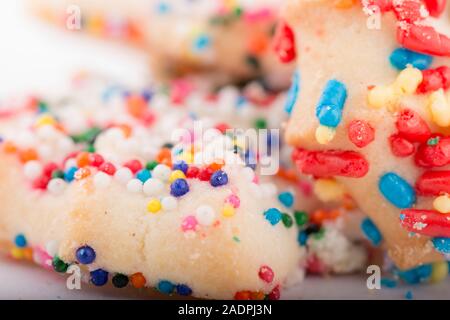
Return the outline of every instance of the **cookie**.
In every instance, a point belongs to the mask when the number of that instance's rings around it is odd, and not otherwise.
[[[63,1],[41,0],[31,2],[33,12],[54,24],[77,31],[77,29],[105,38],[133,44],[147,51],[152,71],[156,77],[167,80],[171,78],[194,74],[206,76],[217,85],[233,82],[240,83],[261,78],[270,88],[278,90],[288,87],[293,65],[284,65],[279,63],[272,49],[271,39],[276,27],[280,3],[274,0],[266,0],[255,3],[250,1],[212,1],[135,0],[125,3],[121,1],[109,1],[107,5],[100,1]],[[74,18],[78,12],[81,14],[79,28],[73,28]],[[72,12],[70,8],[78,8],[79,11]]]
[[[371,218],[362,224],[362,228],[374,244],[382,244],[398,267],[404,269],[427,263],[441,261],[448,252],[450,231],[446,216],[448,199],[448,172],[450,159],[447,144],[450,125],[448,118],[450,112],[448,95],[450,62],[448,10],[443,1],[368,1],[301,1],[289,1],[285,11],[285,32],[280,35],[286,44],[281,57],[298,60],[298,71],[294,79],[287,107],[292,113],[286,135],[288,143],[297,147],[293,157],[300,171],[318,177],[333,177],[345,187],[360,207]]]

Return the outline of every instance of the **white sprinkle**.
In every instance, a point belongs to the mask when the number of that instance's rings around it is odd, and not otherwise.
[[[43,168],[40,162],[35,160],[31,160],[33,161],[28,161],[24,166],[24,173],[27,178],[33,180],[37,178],[41,175]]]
[[[423,228],[427,227],[427,224],[422,222],[416,222],[415,224],[414,222],[413,229],[418,230],[420,230],[418,231],[425,229]]]
[[[65,169],[68,169],[72,167],[76,167],[77,165],[77,161],[75,159],[71,158],[72,159],[68,159],[65,164]]]
[[[166,211],[171,211],[176,209],[178,205],[178,202],[176,198],[171,196],[168,196],[163,198],[162,197],[161,202],[162,208]]]
[[[67,184],[63,179],[57,178],[56,179],[52,179],[48,184],[47,188],[49,191],[50,192],[55,195],[60,195],[65,189],[67,185]]]
[[[109,175],[101,171],[94,176],[94,183],[95,187],[100,188],[104,188],[108,187],[112,179]]]
[[[138,179],[131,179],[127,184],[127,190],[130,192],[134,193],[138,193],[142,192],[143,188],[143,183]]]
[[[52,240],[46,243],[45,249],[49,255],[53,257],[57,255],[59,247],[59,245],[57,241],[56,240]]]
[[[171,169],[167,166],[162,164],[158,164],[154,169],[152,173],[152,176],[163,181],[167,181],[169,178],[171,173]]]
[[[164,188],[164,184],[161,180],[154,178],[150,178],[144,183],[143,188],[144,193],[149,196],[156,196],[160,194],[163,190]]]
[[[199,207],[196,210],[195,216],[197,220],[201,225],[208,226],[212,225],[215,219],[216,215],[212,207],[207,205],[203,205]]]
[[[123,167],[119,169],[118,169],[114,175],[114,178],[119,182],[125,184],[129,182],[133,177],[133,175],[132,171],[128,168],[127,167]]]

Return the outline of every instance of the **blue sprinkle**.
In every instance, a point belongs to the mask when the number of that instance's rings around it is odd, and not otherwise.
[[[157,288],[160,292],[165,294],[169,294],[173,293],[175,286],[169,281],[163,280],[158,283]]]
[[[379,183],[379,189],[383,196],[392,204],[398,208],[403,209],[412,207],[416,200],[416,196],[415,191],[408,182],[393,172],[389,172],[381,177]]]
[[[450,238],[447,238],[437,237],[431,240],[436,250],[444,254],[450,254]]]
[[[274,208],[271,208],[264,212],[264,214],[265,218],[272,224],[270,225],[275,225],[279,223],[282,218],[282,214],[281,213],[278,209]]]
[[[179,170],[186,174],[188,169],[188,164],[184,161],[180,161],[176,162],[173,166],[173,170]]]
[[[87,246],[83,246],[77,249],[76,253],[76,257],[79,263],[84,264],[89,264],[95,261],[96,255],[94,249],[89,246],[85,245]]]
[[[361,224],[361,228],[366,237],[369,239],[374,246],[378,246],[381,242],[382,240],[382,236],[380,232],[373,222],[369,218],[365,218],[362,222]]]
[[[284,193],[280,193],[278,196],[279,201],[286,207],[288,208],[292,207],[292,206],[294,202],[294,197],[292,193],[290,192],[282,192]]]
[[[431,276],[432,270],[432,266],[431,264],[428,264],[407,270],[398,270],[398,269],[394,271],[402,280],[408,284],[418,284],[423,282],[427,280]]]
[[[23,248],[27,246],[27,241],[24,235],[22,234],[18,234],[15,238],[14,242],[17,247]]]
[[[331,80],[327,82],[327,83],[318,103],[316,107],[316,115],[321,125],[334,128],[338,126],[341,121],[342,117],[342,113],[347,97],[347,91],[346,87],[342,82],[335,80]]]
[[[91,272],[90,273],[90,279],[92,283],[96,286],[102,286],[106,284],[108,280],[108,272],[102,269],[97,269]]]
[[[141,94],[145,101],[148,102],[151,100],[153,96],[153,92],[147,89],[144,89]]]
[[[74,180],[74,176],[78,169],[77,167],[71,167],[67,169],[64,174],[64,179],[68,182],[70,182]]]
[[[308,234],[304,231],[300,231],[298,234],[298,239],[297,237],[298,242],[300,245],[301,246],[305,246],[308,238]]]
[[[194,40],[194,50],[199,51],[203,50],[210,46],[211,42],[211,40],[209,36],[204,34],[200,35]]]
[[[411,300],[413,299],[413,295],[411,291],[407,291],[405,295],[405,297],[407,300]]]
[[[186,180],[184,179],[176,179],[170,186],[171,191],[171,195],[172,195],[175,197],[180,197],[184,195],[189,192],[189,186]]]
[[[176,290],[177,294],[178,294],[182,296],[188,296],[192,294],[192,289],[188,286],[183,284],[179,284],[176,286]]]
[[[392,53],[389,58],[390,62],[392,66],[399,70],[406,69],[407,65],[411,65],[416,68],[420,70],[428,69],[431,64],[433,60],[432,56],[427,55],[419,53],[403,48],[396,48]]]
[[[397,281],[393,279],[386,278],[382,278],[381,280],[381,284],[383,287],[390,288],[395,288],[397,285]]]
[[[147,180],[151,178],[151,174],[149,170],[145,169],[141,169],[143,170],[138,171],[136,175],[136,178],[140,180],[141,182],[145,183]]]
[[[240,108],[244,106],[247,102],[247,100],[245,96],[240,96],[237,98],[236,105],[239,109]]]
[[[156,11],[160,14],[165,14],[169,12],[170,10],[171,9],[169,4],[165,2],[159,2],[156,7]]]
[[[294,73],[291,86],[287,94],[287,98],[284,110],[289,114],[291,114],[294,107],[296,103],[300,89],[300,74],[298,71]]]
[[[219,171],[214,172],[211,177],[210,179],[210,183],[213,187],[217,187],[225,185],[228,183],[228,177],[227,173],[221,170],[217,170]]]

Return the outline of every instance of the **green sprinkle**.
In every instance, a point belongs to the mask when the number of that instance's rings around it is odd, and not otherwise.
[[[63,261],[57,256],[55,256],[52,261],[52,265],[55,271],[61,273],[65,273],[67,270],[69,265]]]
[[[52,179],[58,178],[62,178],[60,179],[64,178],[64,172],[61,170],[56,170],[52,172]]]
[[[258,129],[266,129],[267,127],[267,123],[266,119],[262,118],[260,118],[255,121],[255,128]]]
[[[427,141],[427,145],[432,146],[434,146],[438,144],[440,140],[440,137],[433,137],[435,138],[431,138]]]
[[[317,233],[313,234],[313,238],[316,240],[319,240],[323,238],[325,233],[325,229],[323,228],[321,228]]]
[[[95,148],[93,144],[89,144],[85,149],[85,151],[92,153],[93,153],[95,152]]]
[[[285,213],[283,213],[282,216],[282,221],[285,227],[288,228],[292,227],[293,223],[293,220],[289,214]]]
[[[238,243],[240,243],[240,241],[239,237],[235,236],[233,236],[233,240]]]
[[[307,213],[303,211],[295,211],[294,214],[295,221],[297,226],[299,226],[299,227],[303,226],[307,223],[309,219]]]
[[[81,134],[72,136],[71,137],[75,143],[84,143],[93,144],[98,135],[100,134],[102,130],[100,128],[95,127],[88,129],[88,130]]]
[[[246,58],[246,63],[251,67],[256,70],[260,69],[260,63],[258,58],[253,55],[248,55]]]
[[[48,107],[47,103],[46,103],[42,101],[41,100],[38,104],[38,108],[39,112],[43,113],[48,111]]]
[[[150,161],[152,162],[148,162],[146,165],[146,169],[150,171],[154,169],[158,164],[158,162],[156,161]]]

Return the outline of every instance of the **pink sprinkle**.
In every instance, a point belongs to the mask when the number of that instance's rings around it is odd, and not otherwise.
[[[225,202],[230,204],[234,207],[232,208],[239,208],[240,204],[240,199],[237,195],[233,194],[226,198]]]
[[[191,231],[195,231],[196,228],[198,224],[196,217],[191,215],[184,218],[182,224],[181,223],[181,228],[183,232]]]
[[[309,181],[301,180],[298,183],[298,187],[300,191],[301,191],[304,196],[308,197],[312,195],[313,189],[312,185]]]
[[[52,264],[52,257],[43,249],[38,246],[33,248],[33,260],[34,260],[36,264],[40,265],[47,269],[53,269]]]
[[[249,23],[253,23],[262,21],[270,19],[274,16],[274,11],[268,8],[263,8],[258,10],[248,11],[244,12],[244,17],[245,21]]]
[[[265,266],[265,265],[261,267],[258,274],[260,278],[261,279],[265,282],[267,283],[271,283],[273,281],[274,277],[274,273],[272,269],[268,266]]]

